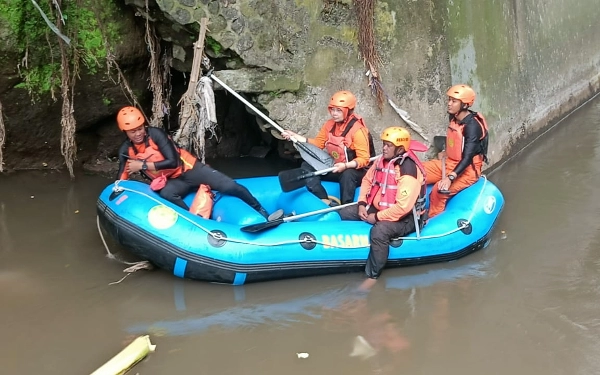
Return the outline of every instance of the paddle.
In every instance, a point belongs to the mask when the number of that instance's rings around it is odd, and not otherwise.
[[[248,226],[242,227],[241,231],[249,233],[255,233],[263,231],[267,229],[273,228],[278,226],[286,222],[297,220],[302,218],[325,213],[339,210],[346,207],[357,205],[358,202],[352,202],[340,206],[330,207],[318,210],[296,215],[282,218],[272,221],[268,221],[264,223],[253,224]]]
[[[334,163],[333,158],[325,151],[309,143],[299,142],[296,138],[292,137],[291,140],[303,159],[314,168],[317,170],[331,167]],[[267,116],[256,108],[244,98],[228,86],[217,77],[211,71],[208,76],[232,94],[281,133],[285,130],[282,128]]]
[[[439,152],[445,151],[446,141],[446,136],[434,136],[434,146],[438,151]],[[446,158],[445,156],[441,158],[442,167],[441,165],[442,175],[442,180],[445,179],[446,175]],[[450,190],[437,190],[442,194],[450,194]]]
[[[446,136],[434,136],[434,147],[438,150],[436,151],[440,152],[445,150],[446,140]]]
[[[278,174],[279,182],[283,192],[289,192],[301,188],[305,185],[305,179],[325,174],[334,170],[334,167],[333,167],[311,172],[307,172],[305,169],[299,168],[283,171]],[[418,141],[412,140],[410,145],[410,149],[415,152],[424,152],[428,150],[428,147],[424,144]],[[369,161],[373,161],[380,156],[370,157]]]
[[[302,168],[298,168],[279,172],[278,176],[281,187],[283,192],[287,192],[295,190],[300,188],[305,185],[305,179],[329,173],[335,169],[335,167],[325,168],[327,169],[318,170],[313,172],[309,172]],[[376,156],[369,158],[370,162],[375,160],[380,156]]]

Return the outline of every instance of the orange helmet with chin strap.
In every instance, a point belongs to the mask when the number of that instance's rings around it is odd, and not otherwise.
[[[476,98],[476,95],[474,91],[470,86],[463,84],[459,84],[451,87],[447,92],[447,96],[460,100],[464,104],[468,106],[472,106]]]
[[[117,123],[120,130],[125,131],[131,130],[141,126],[145,123],[145,118],[141,111],[137,108],[131,106],[127,106],[118,111],[117,118]]]
[[[347,91],[337,91],[331,98],[328,107],[339,107],[343,108],[354,109],[357,101],[355,96],[351,92]]]
[[[383,130],[381,134],[381,140],[391,142],[395,147],[404,146],[405,151],[408,151],[410,147],[411,137],[409,132],[404,128],[395,126],[393,127],[389,127]]]

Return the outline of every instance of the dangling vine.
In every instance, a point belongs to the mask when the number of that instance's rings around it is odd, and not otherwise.
[[[376,49],[376,44],[374,34],[374,28],[375,6],[376,0],[354,0],[354,9],[357,17],[358,25],[358,44],[359,52],[363,60],[365,67],[369,73],[370,85],[373,95],[376,97],[379,110],[382,111],[386,100],[385,95],[381,87],[381,83],[378,72],[378,67],[381,63],[381,60]]]
[[[3,111],[2,103],[0,101],[0,172],[3,172],[3,149],[5,141],[5,131]]]
[[[75,139],[76,123],[73,112],[74,89],[79,68],[79,55],[76,50],[70,52],[66,43],[62,38],[58,40],[61,54],[61,92],[62,102],[61,125],[61,153],[64,157],[67,168],[71,177],[74,177],[73,165],[76,157],[77,148]],[[61,0],[55,0],[55,10],[57,19],[62,18],[60,7],[61,5]],[[62,33],[62,22],[58,22],[58,30]],[[72,73],[69,61],[70,56],[72,59]]]
[[[170,110],[169,98],[170,90],[170,81],[169,68],[165,66],[164,58],[161,65],[161,52],[160,39],[157,37],[154,26],[150,26],[149,16],[146,16],[145,29],[145,39],[150,55],[149,67],[150,71],[150,82],[149,87],[153,94],[152,116],[149,122],[151,126],[158,127],[162,127],[164,116],[168,114]],[[146,14],[149,14],[149,7],[148,0],[145,0]]]
[[[114,83],[119,85],[125,97],[129,100],[130,104],[141,109],[136,96],[130,86],[128,82],[116,60],[113,50],[112,44],[108,39],[114,39],[114,26],[109,22],[110,31],[107,29],[103,21],[102,13],[98,8],[96,2],[92,2],[92,9],[97,20],[98,24],[98,28],[101,34],[102,42],[106,51],[105,61],[106,71],[106,76]],[[112,75],[113,70],[117,72],[117,79],[115,80]]]

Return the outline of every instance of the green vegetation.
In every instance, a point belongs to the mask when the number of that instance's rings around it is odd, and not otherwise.
[[[18,50],[20,57],[14,64],[19,66],[19,72],[23,81],[14,87],[27,89],[33,100],[44,94],[58,92],[61,82],[61,56],[58,36],[53,32],[30,0],[15,1],[0,0],[0,21],[7,26],[13,44]],[[107,53],[105,45],[105,37],[109,46],[119,42],[119,31],[114,19],[118,11],[114,0],[62,0],[61,10],[64,25],[61,20],[59,12],[52,6],[50,1],[36,1],[51,22],[60,29],[62,34],[71,39],[70,46],[66,46],[68,61],[74,66],[82,64],[80,68],[91,74],[95,74],[106,61]]]
[[[211,37],[210,36],[206,36],[205,41],[205,45],[214,52],[215,56],[219,56],[223,50],[223,48],[221,44]]]

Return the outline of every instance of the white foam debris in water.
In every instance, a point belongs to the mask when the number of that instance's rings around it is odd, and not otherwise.
[[[353,345],[353,350],[350,354],[351,357],[358,357],[364,360],[370,358],[376,354],[376,350],[369,344],[365,338],[359,335],[355,339]]]

